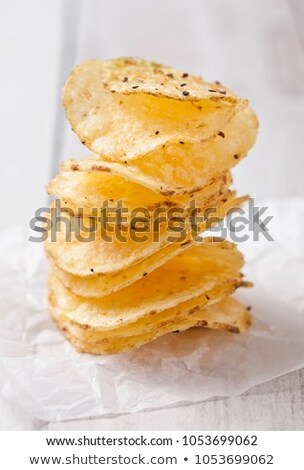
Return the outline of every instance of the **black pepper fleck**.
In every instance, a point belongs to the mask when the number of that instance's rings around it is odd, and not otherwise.
[[[156,130],[155,135],[158,135],[159,133],[159,131],[157,131]]]
[[[182,78],[186,78],[190,75],[188,73],[183,73]]]
[[[128,77],[124,77],[122,80],[123,82],[127,82],[128,81]]]
[[[136,85],[138,86],[132,86],[132,89],[136,89],[140,86]]]
[[[184,91],[182,92],[183,96],[188,96],[189,94],[189,92],[188,91]]]
[[[225,136],[224,132],[220,131],[219,130],[218,134],[220,137],[225,138]]]
[[[180,84],[180,87],[183,87],[187,85],[187,83],[184,83]]]
[[[210,298],[207,294],[206,296],[206,299],[209,300],[210,300]]]

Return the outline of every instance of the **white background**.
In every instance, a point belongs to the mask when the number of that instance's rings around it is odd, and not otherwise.
[[[298,0],[29,0],[2,0],[0,20],[0,96],[1,108],[0,121],[2,150],[1,161],[1,229],[17,223],[26,226],[35,209],[46,202],[44,186],[57,169],[60,159],[80,156],[86,153],[69,129],[61,107],[60,90],[69,71],[77,62],[89,58],[108,58],[126,55],[143,57],[203,75],[207,79],[221,81],[244,97],[249,98],[260,119],[260,131],[257,143],[250,155],[234,172],[236,185],[240,192],[249,193],[259,199],[304,194],[303,175],[304,171],[304,22],[303,1]],[[257,427],[261,425],[278,429],[303,427],[303,416],[299,415],[303,375],[298,372],[257,389],[241,398],[219,400],[188,409],[149,413],[149,422],[152,427],[169,426],[168,421],[172,420],[172,428],[227,427]],[[109,428],[149,427],[146,414],[142,413],[130,419],[126,417],[100,421],[92,421],[85,426]],[[3,403],[4,428],[32,427],[31,419],[19,410],[12,410]],[[280,391],[282,403],[275,411],[270,407]],[[79,424],[49,425],[49,428],[84,426]]]

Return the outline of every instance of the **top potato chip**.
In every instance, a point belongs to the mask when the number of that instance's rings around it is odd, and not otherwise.
[[[220,132],[236,113],[238,105],[243,103],[240,99],[224,87],[205,82],[202,78],[189,75],[171,68],[139,60],[122,58],[114,60],[104,61],[93,60],[84,62],[77,66],[68,78],[63,91],[63,103],[72,128],[84,144],[95,153],[116,161],[128,161],[169,143],[188,142],[203,142]]]
[[[107,61],[107,67],[106,80],[110,80],[106,84],[110,90],[124,94],[144,93],[162,97],[166,97],[186,101],[193,100],[212,99],[216,101],[225,100],[235,103],[239,100],[233,93],[226,88],[215,83],[211,84],[205,81],[200,77],[192,75],[158,63],[129,57]]]

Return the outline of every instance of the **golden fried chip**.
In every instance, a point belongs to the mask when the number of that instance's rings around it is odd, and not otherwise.
[[[107,274],[116,273],[125,270],[151,256],[171,243],[178,245],[189,243],[197,234],[190,230],[189,222],[185,221],[185,232],[180,240],[179,233],[171,232],[167,226],[159,225],[159,232],[155,235],[156,225],[150,225],[150,231],[143,234],[137,234],[132,230],[127,229],[117,234],[116,228],[110,224],[105,231],[101,223],[96,223],[96,219],[84,219],[72,217],[65,213],[64,220],[58,222],[57,226],[58,232],[49,231],[45,246],[46,250],[60,269],[77,276],[88,276],[94,274]],[[199,224],[197,228],[198,233],[210,228],[208,224],[210,220],[218,219],[220,221],[229,212],[239,207],[246,200],[248,196],[236,197],[235,192],[231,192],[228,197],[206,221]],[[90,233],[90,228],[95,231]],[[120,236],[124,237],[122,241]],[[158,256],[162,256],[161,252]]]
[[[109,172],[119,175],[127,180],[137,183],[162,194],[182,194],[195,191],[207,185],[210,181],[234,166],[245,156],[254,143],[258,125],[255,115],[250,108],[246,107],[238,112],[223,130],[223,134],[216,136],[204,143],[184,143],[171,144],[139,157],[125,164],[103,160],[101,156],[95,155],[79,160],[75,159],[64,161],[61,166],[62,171],[98,171]]]
[[[185,101],[193,100],[198,101],[205,99],[216,101],[228,101],[232,103],[238,102],[239,98],[230,90],[221,85],[206,82],[203,78],[157,63],[136,58],[126,57],[103,62],[105,73],[104,80],[105,86],[112,91],[124,94],[136,94],[140,93],[149,94],[160,97],[165,97]]]
[[[93,328],[110,329],[134,321],[138,318],[154,314],[172,307],[193,297],[197,297],[219,285],[230,282],[236,284],[241,280],[240,270],[243,265],[243,258],[234,244],[227,242],[203,243],[179,254],[139,280],[124,288],[107,296],[96,299],[90,298],[86,299],[69,292],[64,293],[67,289],[58,282],[52,281],[56,286],[59,305],[66,310],[71,310],[68,314],[70,319],[88,325]],[[82,283],[85,285],[87,281],[84,277]]]
[[[162,248],[156,252],[137,263],[130,266],[129,268],[108,274],[103,273],[98,275],[91,273],[87,276],[78,276],[65,271],[58,267],[50,255],[48,255],[51,264],[52,270],[57,278],[69,289],[74,293],[84,297],[103,297],[129,285],[141,278],[145,276],[183,251],[190,248],[192,244],[181,244],[173,243]]]
[[[62,172],[58,175],[48,184],[47,189],[49,193],[61,199],[62,207],[73,211],[76,216],[79,213],[89,216],[93,214],[95,209],[103,208],[107,203],[109,208],[116,209],[120,204],[123,209],[124,223],[130,224],[133,218],[137,216],[150,217],[152,212],[161,207],[166,208],[167,211],[174,207],[179,208],[178,210],[187,212],[190,206],[191,201],[195,201],[196,206],[202,209],[206,206],[217,206],[220,199],[223,194],[227,196],[229,184],[231,183],[231,177],[230,173],[221,175],[211,183],[195,193],[195,196],[192,194],[165,196],[159,193],[132,181],[128,181],[122,176],[94,168],[88,172]],[[179,211],[179,216],[183,213]]]
[[[229,292],[229,286],[222,286],[209,292],[210,300],[206,301],[206,296],[190,300],[179,306],[183,314],[175,316],[176,320],[168,321],[167,319],[159,324],[152,324],[149,330],[143,325],[134,324],[122,330],[113,336],[108,332],[104,334],[100,331],[90,331],[90,329],[83,329],[81,326],[67,320],[63,312],[52,306],[52,302],[50,302],[50,314],[59,327],[79,351],[95,354],[117,353],[138,347],[163,335],[170,332],[179,332],[194,327],[201,327],[213,329],[225,330],[234,333],[242,333],[246,331],[250,324],[250,315],[244,306],[234,299],[225,297]],[[170,314],[163,312],[168,319]],[[136,334],[136,326],[138,329],[141,333]],[[230,293],[234,290],[230,287]]]
[[[238,105],[243,106],[247,103],[241,100],[223,87],[207,83],[201,78],[188,75],[187,80],[181,78],[184,73],[168,68],[155,67],[152,63],[150,68],[146,62],[129,59],[119,59],[107,61],[92,60],[84,62],[77,66],[70,75],[63,90],[63,101],[67,116],[72,128],[84,145],[96,154],[106,156],[110,159],[123,162],[147,153],[169,143],[206,141],[223,129],[237,111]],[[130,81],[125,74],[130,70]],[[181,86],[184,81],[188,86]],[[178,79],[180,75],[182,82]]]

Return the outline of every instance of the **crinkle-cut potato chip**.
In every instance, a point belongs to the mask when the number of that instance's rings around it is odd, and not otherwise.
[[[81,318],[82,323],[87,323],[94,328],[110,329],[136,320],[141,317],[151,315],[170,308],[193,297],[197,297],[219,285],[230,282],[237,285],[241,280],[240,270],[243,265],[243,257],[234,244],[227,242],[206,244],[202,243],[174,257],[147,275],[128,286],[112,294],[96,299],[89,298],[85,299],[72,293],[67,305],[65,296],[58,295],[58,302],[67,311],[70,307],[71,312],[69,318],[76,321]],[[71,301],[74,294],[75,303]],[[84,277],[83,282],[87,282]]]
[[[89,220],[96,224],[96,219],[86,219],[71,217],[65,213],[67,224],[61,219],[58,223],[56,232],[49,231],[45,246],[46,250],[60,269],[77,276],[86,276],[100,274],[111,274],[125,270],[149,257],[171,243],[178,245],[189,243],[193,235],[186,220],[185,227],[186,233],[182,240],[166,227],[161,226],[157,239],[152,232],[155,227],[151,226],[145,242],[140,234],[134,237],[134,231],[126,229],[122,234],[125,238],[124,242],[120,241],[114,234],[116,228],[110,225],[105,233],[100,224],[91,226]],[[237,197],[235,192],[231,192],[227,200],[220,205],[215,212],[211,214],[212,218],[222,219],[231,211],[239,207],[247,200],[247,196]],[[83,223],[86,228],[92,227],[96,228],[93,241],[88,241],[91,234],[84,230],[79,229],[73,230],[73,226]],[[209,228],[210,218],[198,225],[198,232],[202,232]],[[111,237],[110,244],[107,237]],[[54,242],[52,238],[54,234]]]
[[[61,165],[62,171],[99,171],[110,172],[121,176],[127,180],[137,183],[162,194],[182,194],[199,190],[216,177],[232,168],[245,156],[254,143],[257,134],[258,124],[255,114],[249,107],[244,107],[237,113],[222,131],[222,134],[215,136],[205,143],[188,143],[182,142],[175,144],[171,144],[141,156],[129,162],[120,163],[104,160],[102,156],[92,155],[87,158],[79,160],[75,159],[64,161]]]
[[[233,292],[235,286],[227,284],[208,291],[208,300],[206,295],[194,298],[168,310],[151,317],[141,319],[123,327],[108,331],[97,330],[89,326],[69,319],[70,310],[64,310],[58,303],[58,299],[56,295],[56,285],[58,281],[50,279],[51,286],[49,298],[49,313],[57,325],[80,352],[85,352],[95,354],[117,353],[140,346],[170,332],[180,332],[195,326],[201,326],[207,328],[225,330],[234,333],[241,333],[247,330],[250,324],[250,316],[247,310],[238,301],[226,296]],[[65,288],[65,293],[70,294]]]
[[[82,143],[95,153],[116,161],[127,161],[149,152],[169,143],[188,142],[204,142],[221,131],[232,118],[239,108],[247,104],[224,87],[208,83],[201,78],[190,75],[184,78],[182,72],[169,68],[154,67],[152,63],[149,70],[144,69],[149,63],[130,59],[118,59],[108,61],[92,60],[83,62],[72,71],[64,87],[63,94],[63,102],[69,122]],[[130,70],[130,80],[126,74],[126,70]]]
[[[49,193],[61,199],[62,207],[73,211],[74,215],[80,213],[89,216],[94,214],[94,209],[104,208],[104,204],[108,203],[108,207],[116,209],[121,200],[121,205],[125,210],[123,214],[125,218],[124,223],[130,223],[133,217],[145,217],[150,216],[149,212],[153,212],[158,208],[162,207],[168,210],[175,207],[185,211],[189,210],[190,202],[195,199],[196,207],[204,208],[217,205],[222,195],[227,195],[231,181],[231,177],[230,173],[221,175],[207,186],[195,193],[195,198],[193,194],[178,195],[166,197],[141,185],[127,180],[119,175],[106,172],[94,170],[90,172],[62,172],[58,175],[49,183],[47,188]],[[142,208],[146,212],[139,212]],[[180,211],[178,215],[182,215]]]

